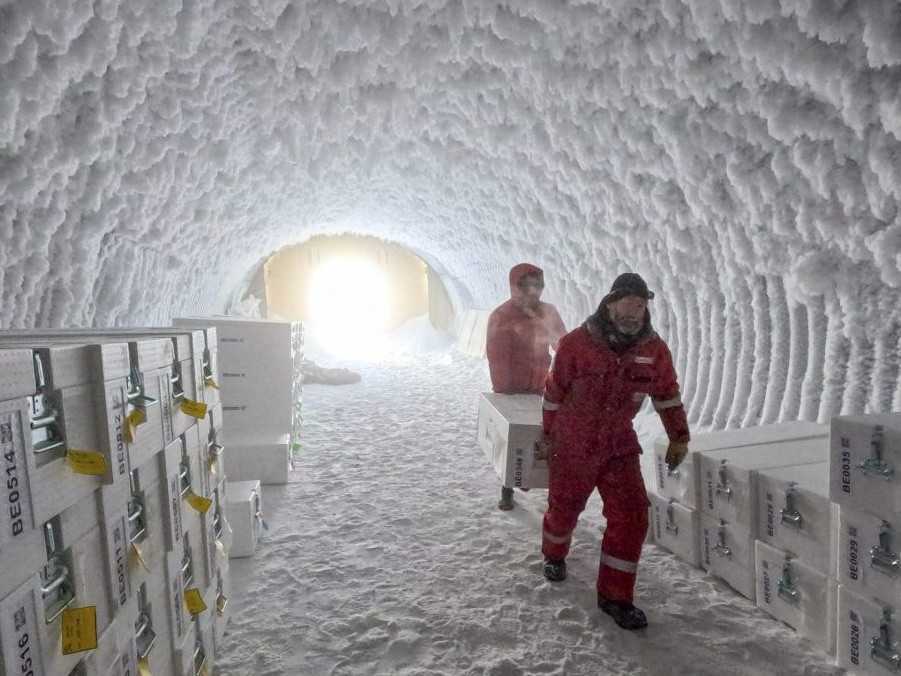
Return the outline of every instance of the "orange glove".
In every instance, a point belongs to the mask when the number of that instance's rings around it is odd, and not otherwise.
[[[688,442],[671,441],[668,446],[665,460],[670,471],[674,470],[684,459],[688,452]]]

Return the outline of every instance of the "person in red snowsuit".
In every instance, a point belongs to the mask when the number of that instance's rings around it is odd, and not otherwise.
[[[556,346],[559,340],[567,331],[554,305],[540,301],[544,285],[543,270],[526,262],[513,267],[509,274],[511,298],[491,312],[488,323],[486,347],[493,392],[507,394],[542,394],[551,360],[548,348]],[[503,487],[498,508],[508,510],[513,508],[513,489]]]
[[[600,492],[606,524],[597,580],[598,606],[622,627],[634,630],[648,625],[644,613],[632,604],[637,566],[648,525],[648,500],[637,455],[642,452],[631,421],[649,396],[661,418],[670,442],[666,461],[674,468],[685,458],[690,434],[670,351],[664,341],[652,330],[648,302],[654,297],[642,278],[634,273],[620,274],[592,317],[561,339],[546,386],[543,403],[544,450],[549,453],[549,486],[548,507],[543,520],[544,577],[553,582],[566,579],[566,559],[577,520],[594,488]]]

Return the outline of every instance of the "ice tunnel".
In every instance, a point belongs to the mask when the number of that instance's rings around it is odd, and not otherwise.
[[[457,311],[491,308],[505,297],[508,267],[525,259],[545,268],[550,299],[572,326],[591,311],[617,272],[639,270],[656,291],[654,319],[674,351],[692,421],[719,428],[853,412],[901,409],[901,211],[901,10],[894,0],[811,2],[804,0],[662,0],[651,2],[559,2],[552,0],[348,0],[163,0],[146,4],[113,0],[0,0],[0,328],[166,323],[172,315],[226,310],[243,296],[261,260],[279,250],[326,234],[373,236],[418,253],[442,277]]]

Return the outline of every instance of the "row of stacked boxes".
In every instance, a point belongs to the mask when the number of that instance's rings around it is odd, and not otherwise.
[[[897,647],[896,613],[901,609],[901,585],[896,528],[901,526],[901,497],[892,467],[901,457],[901,414],[835,417],[829,426],[800,422],[699,435],[692,441],[690,456],[673,472],[665,466],[666,439],[654,444],[657,493],[651,495],[651,522],[654,541],[689,563],[703,567],[775,617],[789,625],[830,654],[836,654],[840,665],[857,673],[887,674],[901,672],[901,654]]]
[[[231,448],[230,480],[259,480],[264,484],[285,484],[293,462],[293,452],[300,442],[302,391],[303,332],[301,323],[220,316],[176,318],[172,321],[175,325],[189,327],[206,326],[215,327],[218,343],[218,356],[227,367],[221,370],[221,400]]]
[[[4,461],[6,507],[0,516],[0,652],[5,673],[61,674],[137,674],[138,664],[153,674],[196,674],[208,669],[227,621],[229,528],[225,516],[226,497],[221,413],[216,386],[215,331],[137,330],[129,331],[53,331],[0,334],[0,451]],[[69,645],[71,628],[64,627],[68,612],[93,608],[94,627],[84,627],[80,645]],[[190,615],[185,608],[185,591],[194,590],[206,601],[207,610]],[[94,637],[97,647],[85,650]]]

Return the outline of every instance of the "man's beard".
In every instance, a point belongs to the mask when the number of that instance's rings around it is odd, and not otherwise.
[[[624,335],[629,336],[634,336],[640,332],[644,324],[643,320],[617,317],[612,317],[611,320],[617,330]]]

